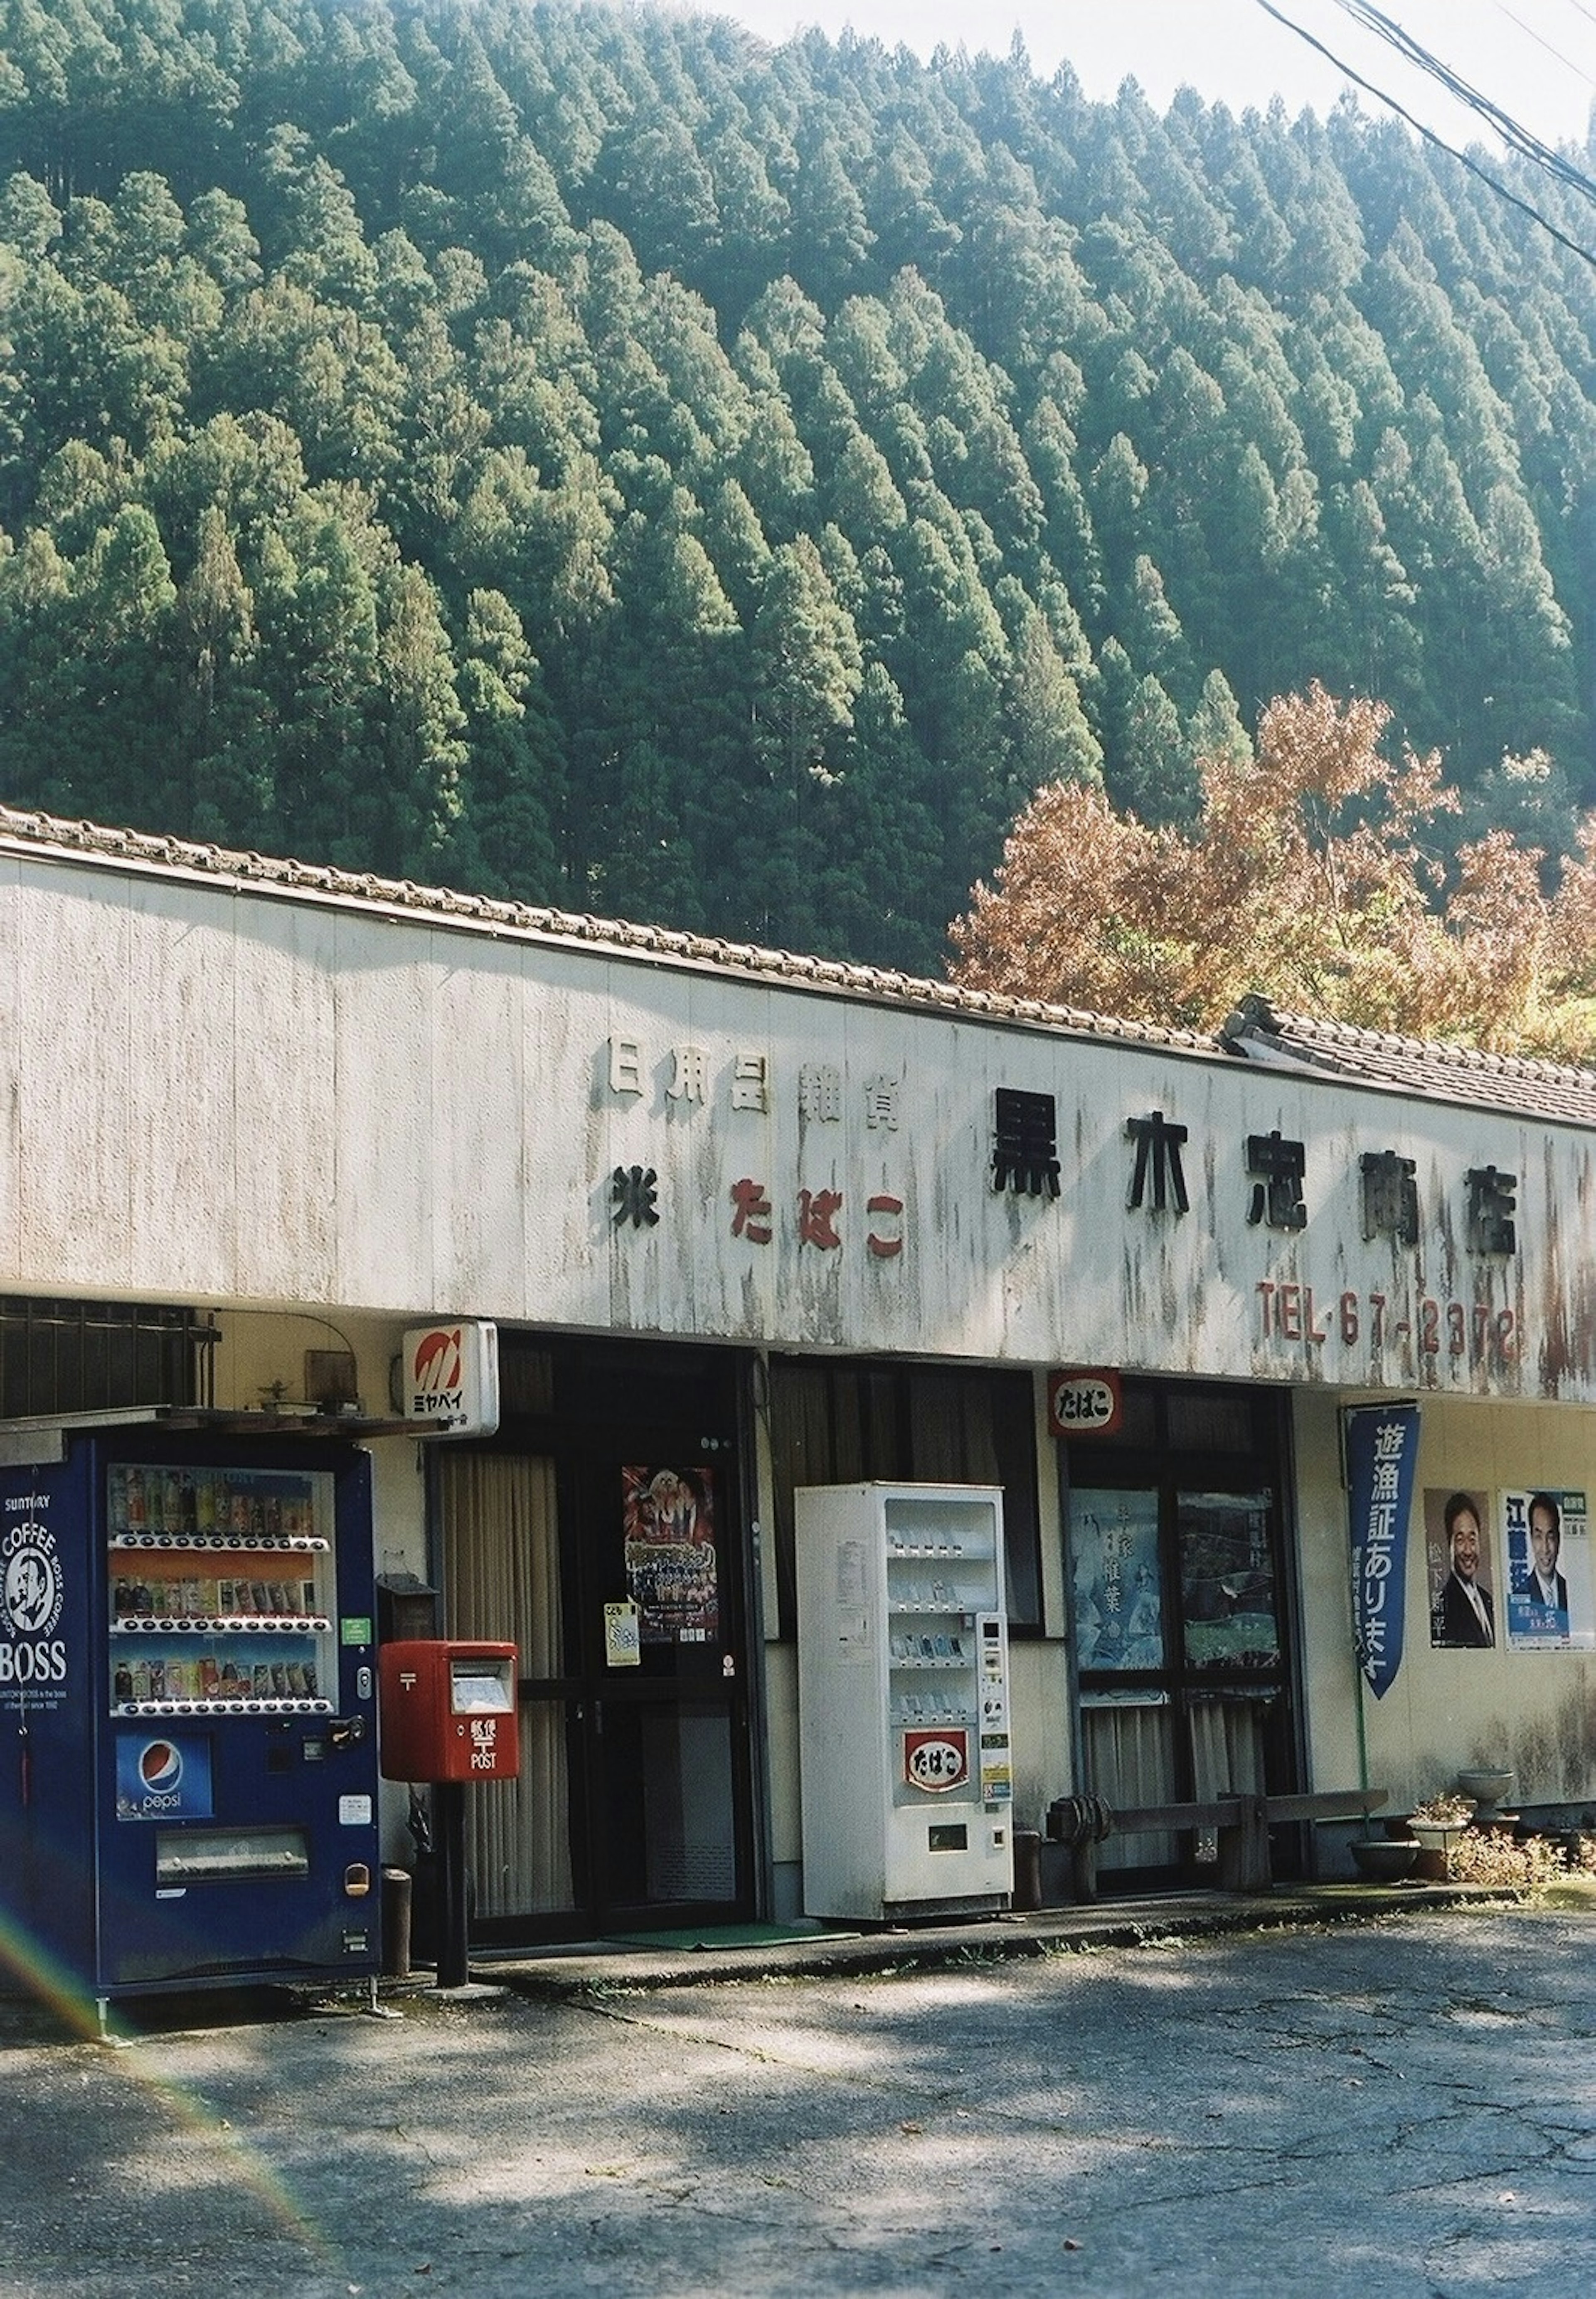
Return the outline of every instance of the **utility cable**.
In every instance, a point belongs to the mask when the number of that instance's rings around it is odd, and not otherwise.
[[[1376,34],[1492,127],[1506,144],[1573,188],[1596,202],[1596,183],[1558,152],[1534,135],[1368,0],[1335,0],[1335,4],[1359,26]]]
[[[1423,139],[1467,170],[1508,203],[1545,231],[1550,238],[1596,270],[1596,254],[1564,232],[1532,203],[1519,196],[1466,152],[1459,152],[1385,91],[1359,71],[1269,0],[1255,0],[1263,11],[1319,53],[1350,80],[1365,90],[1413,128]]]
[[[1506,0],[1494,0],[1497,10],[1575,78],[1595,90],[1596,81],[1574,61],[1557,48],[1537,29],[1506,4]],[[1588,18],[1590,12],[1581,10]],[[1596,18],[1590,18],[1595,23]]]

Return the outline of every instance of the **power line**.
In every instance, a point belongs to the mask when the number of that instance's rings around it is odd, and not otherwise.
[[[1596,270],[1596,254],[1567,235],[1531,203],[1520,197],[1467,153],[1458,151],[1384,90],[1375,84],[1269,0],[1256,0],[1256,5],[1319,53],[1349,79],[1365,90],[1412,127],[1420,137],[1475,176],[1504,201],[1542,228],[1557,243]],[[1586,188],[1596,197],[1596,188],[1586,184]]]
[[[1502,110],[1368,0],[1335,0],[1335,4],[1361,28],[1372,31],[1492,127],[1506,144],[1582,194],[1596,202],[1596,183]]]
[[[1497,10],[1575,77],[1590,87],[1596,88],[1596,82],[1575,62],[1553,46],[1542,33],[1506,4],[1506,0],[1494,0]],[[1596,18],[1582,8],[1581,12],[1586,14],[1590,21],[1596,23]]]

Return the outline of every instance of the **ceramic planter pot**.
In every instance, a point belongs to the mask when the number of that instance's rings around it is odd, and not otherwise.
[[[1405,1879],[1413,1872],[1420,1849],[1416,1840],[1387,1838],[1352,1841],[1349,1847],[1355,1864],[1363,1877],[1371,1881],[1393,1882]]]
[[[1463,1824],[1423,1823],[1417,1821],[1410,1822],[1411,1833],[1418,1847],[1414,1871],[1415,1876],[1423,1880],[1443,1881],[1448,1878],[1450,1848],[1464,1833]]]

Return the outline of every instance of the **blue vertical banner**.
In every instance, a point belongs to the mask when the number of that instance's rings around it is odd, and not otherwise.
[[[1397,1676],[1403,1648],[1408,1528],[1417,1453],[1419,1416],[1417,1404],[1406,1403],[1347,1410],[1344,1419],[1353,1590],[1354,1637],[1359,1664],[1376,1698],[1381,1697]]]

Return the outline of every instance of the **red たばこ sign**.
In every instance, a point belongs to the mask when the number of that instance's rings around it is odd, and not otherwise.
[[[1123,1396],[1120,1375],[1113,1370],[1090,1369],[1053,1373],[1048,1379],[1049,1430],[1057,1438],[1074,1438],[1116,1433],[1123,1419]]]
[[[969,1779],[968,1733],[962,1729],[943,1728],[905,1731],[904,1737],[904,1777],[910,1785],[928,1792],[943,1793],[964,1785]]]

